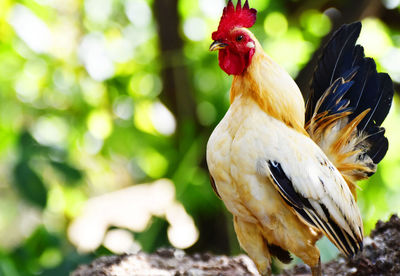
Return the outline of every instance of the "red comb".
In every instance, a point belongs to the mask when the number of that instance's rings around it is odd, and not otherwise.
[[[243,8],[241,5],[241,0],[238,0],[237,4],[235,9],[234,5],[231,0],[229,0],[227,7],[224,8],[222,16],[219,23],[218,30],[212,34],[212,39],[217,40],[220,35],[225,33],[225,34],[231,30],[236,27],[242,27],[249,28],[253,26],[256,20],[257,9],[252,8],[251,10],[249,7],[248,0],[246,0]]]

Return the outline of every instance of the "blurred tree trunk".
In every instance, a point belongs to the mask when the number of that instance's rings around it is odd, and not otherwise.
[[[196,106],[193,97],[193,90],[188,79],[187,73],[187,69],[184,63],[183,50],[183,41],[179,34],[179,26],[180,22],[177,8],[178,0],[155,0],[153,6],[155,17],[158,24],[158,30],[161,58],[162,70],[161,72],[163,84],[163,89],[161,95],[161,99],[176,117],[178,126],[177,129],[181,129],[183,121],[188,120],[198,122],[195,111]]]

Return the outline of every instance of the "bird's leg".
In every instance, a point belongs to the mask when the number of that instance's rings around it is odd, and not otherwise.
[[[318,264],[312,267],[311,268],[312,276],[322,276],[322,270],[320,257],[318,263]]]
[[[295,246],[292,248],[288,248],[288,250],[298,257],[303,260],[303,262],[311,268],[312,276],[322,276],[322,271],[321,267],[320,254],[319,249],[315,246],[315,241],[311,241],[306,244],[303,246]]]
[[[242,248],[246,251],[249,256],[254,262],[258,270],[262,276],[271,276],[270,255],[266,243],[263,237],[258,225],[250,222],[246,222],[237,217],[234,217],[234,227],[240,244]]]

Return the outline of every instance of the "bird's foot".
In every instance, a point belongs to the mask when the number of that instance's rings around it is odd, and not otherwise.
[[[267,260],[265,259],[261,259],[263,260],[254,260],[255,266],[256,264],[257,269],[261,276],[272,276],[272,272],[270,262]]]
[[[318,264],[315,266],[311,267],[312,276],[322,276],[322,272],[321,261],[319,258]]]
[[[272,272],[270,267],[267,268],[262,271],[260,271],[261,276],[272,276]]]

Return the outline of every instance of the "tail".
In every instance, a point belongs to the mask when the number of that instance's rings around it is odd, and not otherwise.
[[[388,113],[391,106],[394,91],[392,81],[387,73],[377,73],[375,63],[373,59],[365,57],[363,47],[355,44],[361,29],[361,22],[356,22],[351,24],[342,26],[332,37],[326,46],[320,59],[311,84],[312,93],[306,107],[306,129],[311,137],[323,150],[343,175],[355,197],[356,197],[356,181],[367,178],[375,173],[377,165],[385,155],[388,149],[388,139],[384,136],[385,130],[381,125]]]

